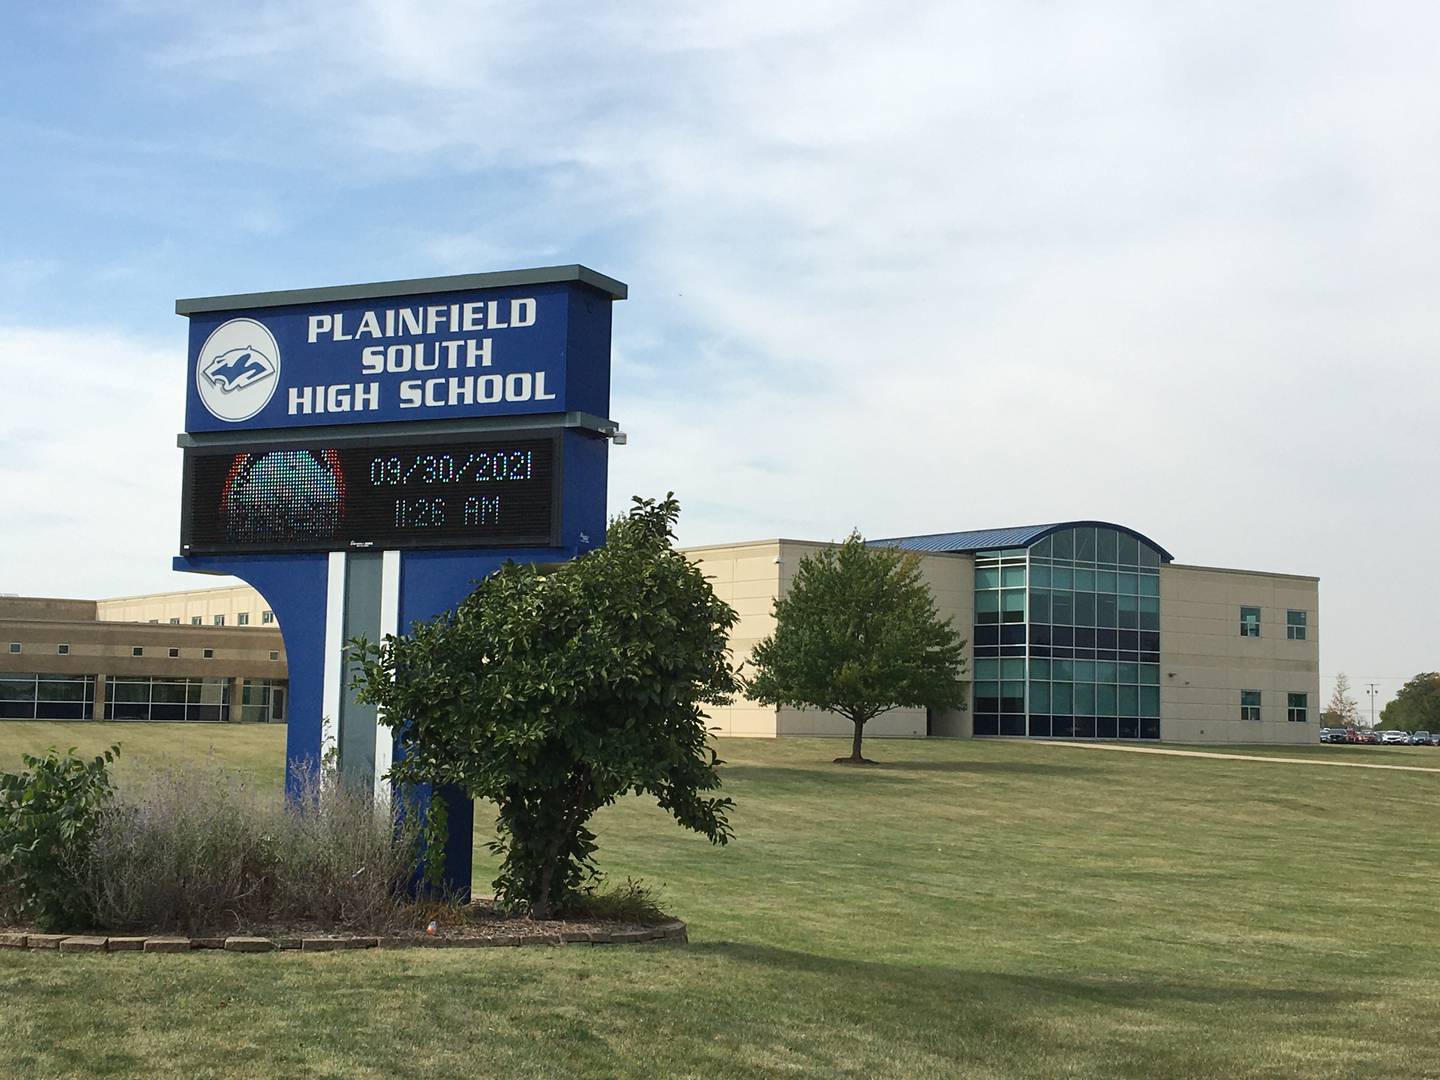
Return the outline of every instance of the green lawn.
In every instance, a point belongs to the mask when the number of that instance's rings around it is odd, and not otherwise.
[[[778,1075],[870,1077],[1365,1077],[1440,1075],[1440,923],[1434,900],[1440,867],[1429,819],[1440,796],[1440,775],[1099,752],[1007,742],[874,741],[866,746],[884,765],[862,772],[829,765],[836,742],[802,740],[722,742],[737,839],[718,851],[637,800],[609,809],[597,823],[605,870],[663,883],[671,910],[691,923],[691,946],[252,956],[68,957],[0,952],[0,1072],[28,1076],[137,1072],[179,1076],[752,1077]],[[162,752],[217,755],[276,780],[284,734],[277,728],[0,725],[0,762],[51,742],[93,748],[118,737],[132,763]]]

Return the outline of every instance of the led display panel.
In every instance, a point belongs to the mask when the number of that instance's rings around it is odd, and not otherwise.
[[[559,440],[553,437],[477,440],[472,437],[452,442],[379,445],[331,445],[193,449],[186,451],[181,544],[183,554],[470,547],[549,546],[556,543],[559,520]]]

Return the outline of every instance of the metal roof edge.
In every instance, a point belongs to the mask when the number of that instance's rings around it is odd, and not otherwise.
[[[1165,565],[1170,569],[1208,572],[1276,578],[1318,583],[1322,579],[1318,576],[1288,572],[1249,569],[1195,564],[1185,564],[1172,562]]]
[[[628,295],[628,285],[580,264],[556,266],[323,287],[236,294],[175,300],[176,315],[188,316],[211,312],[289,306],[322,302],[364,299],[552,283],[578,282],[608,295],[612,301],[625,300]]]
[[[1162,563],[1174,562],[1174,556],[1151,538],[1130,527],[1114,522],[1090,519],[1026,526],[1007,526],[984,529],[959,530],[868,540],[869,544],[901,545],[905,541],[921,541],[953,536],[979,536],[986,534],[1012,533],[1018,535],[1013,543],[961,549],[966,551],[989,550],[990,546],[1001,547],[1027,547],[1062,529],[1087,526],[1110,528],[1126,533],[1146,543],[1160,554]]]

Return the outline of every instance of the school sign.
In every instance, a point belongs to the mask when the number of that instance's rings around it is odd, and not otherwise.
[[[177,570],[238,576],[262,592],[282,624],[290,666],[289,777],[334,750],[346,775],[388,793],[384,774],[403,747],[349,692],[343,642],[360,633],[375,639],[452,608],[485,576],[507,560],[554,562],[576,557],[604,541],[608,444],[620,431],[609,415],[611,307],[628,294],[625,285],[581,265],[179,301],[175,311],[190,319],[181,532]],[[446,877],[468,890],[471,807],[450,792],[452,835],[464,839],[447,852]]]

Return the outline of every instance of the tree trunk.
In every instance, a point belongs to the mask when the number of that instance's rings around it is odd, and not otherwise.
[[[870,760],[863,757],[862,750],[863,729],[868,717],[861,719],[852,719],[854,730],[851,753],[849,757],[841,757],[834,759],[835,763],[856,764],[874,764]]]
[[[537,920],[546,920],[550,918],[551,910],[551,889],[554,877],[555,864],[560,842],[558,837],[554,837],[545,844],[545,856],[541,869],[537,896],[532,899],[530,915]]]

